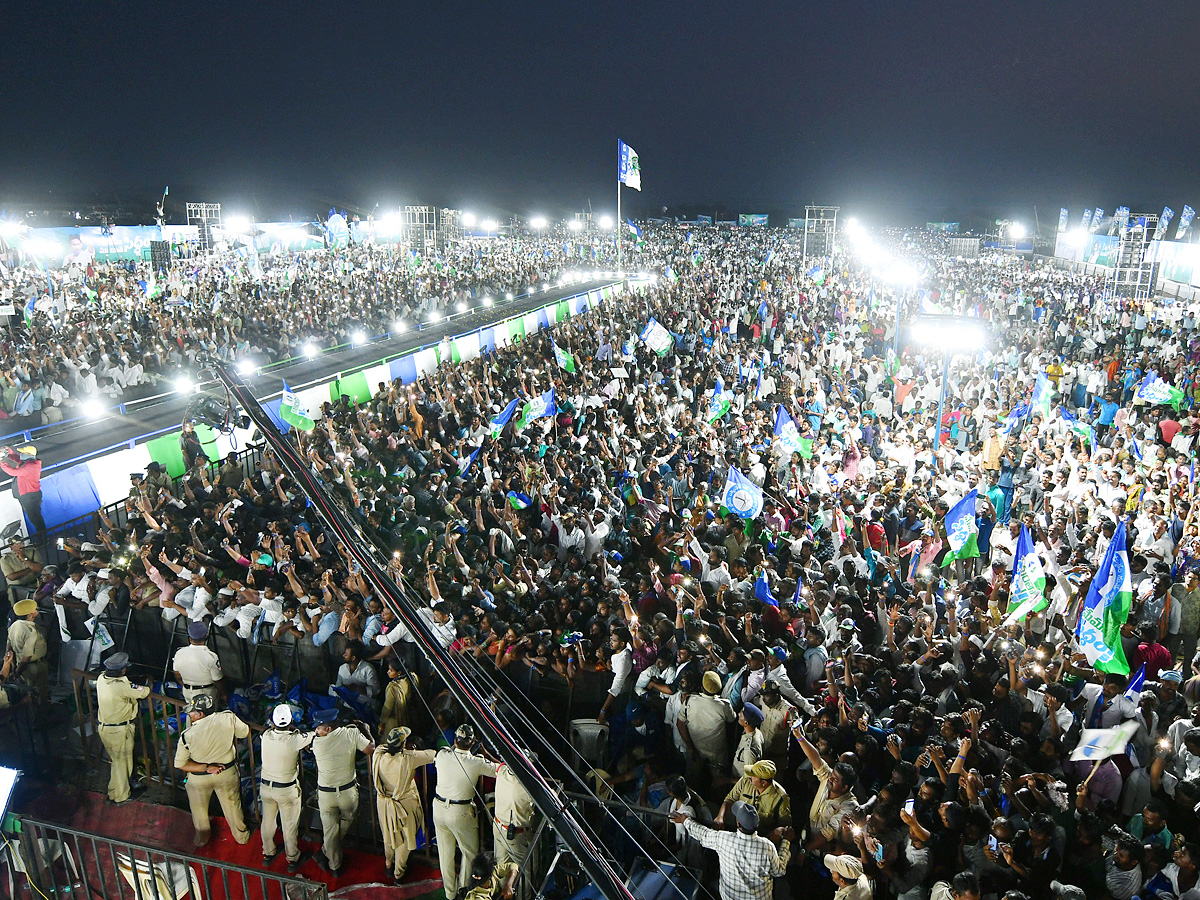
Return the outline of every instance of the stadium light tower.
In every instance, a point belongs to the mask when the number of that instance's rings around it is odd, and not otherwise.
[[[982,348],[987,343],[983,323],[979,320],[971,317],[948,315],[923,315],[915,318],[910,334],[916,342],[943,352],[943,376],[940,389],[933,450],[935,456],[940,448],[940,440],[951,353],[972,353]]]
[[[546,228],[548,224],[548,219],[544,216],[538,215],[533,217],[529,221],[529,226],[534,230],[540,231]]]

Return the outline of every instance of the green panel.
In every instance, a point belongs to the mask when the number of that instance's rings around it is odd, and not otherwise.
[[[335,402],[344,394],[349,394],[357,403],[365,403],[369,401],[372,395],[364,372],[357,372],[334,381],[330,386],[331,400]]]
[[[463,362],[457,340],[453,340],[451,345],[452,353],[452,363],[457,364]]]
[[[185,468],[179,441],[182,429],[159,437],[145,444],[152,460],[160,463],[172,478],[178,477],[184,474]],[[217,434],[208,426],[197,423],[196,431],[205,452],[210,460],[215,461],[219,458],[219,452],[215,442]]]
[[[570,304],[566,301],[560,301],[557,305],[557,322],[566,322],[570,317]]]
[[[523,318],[519,317],[509,320],[508,324],[510,340],[515,342],[523,340],[525,333]]]

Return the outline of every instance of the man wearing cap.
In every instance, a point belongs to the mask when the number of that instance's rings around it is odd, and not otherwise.
[[[497,863],[513,863],[524,868],[525,860],[529,853],[536,811],[533,800],[509,765],[501,764],[497,772],[494,793],[493,837]],[[527,880],[522,878],[522,895],[526,894]]]
[[[719,696],[721,689],[721,678],[715,671],[709,671],[704,674],[702,681],[703,693],[690,695],[683,701],[677,722],[677,728],[688,748],[689,757],[706,766],[713,775],[721,775],[726,766],[728,758],[728,746],[726,726],[737,718],[728,700]]]
[[[150,688],[131,684],[126,676],[129,657],[127,653],[117,652],[104,661],[104,672],[96,681],[98,727],[100,739],[110,758],[110,776],[107,795],[110,802],[123,803],[131,797],[129,779],[133,770],[134,736],[139,701],[149,696]]]
[[[340,874],[343,860],[342,847],[344,836],[349,829],[357,812],[359,799],[356,764],[356,753],[361,752],[370,757],[376,746],[356,724],[339,724],[337,709],[313,711],[312,717],[316,727],[316,736],[312,743],[312,750],[317,766],[318,800],[323,832],[323,847],[315,856],[318,866],[336,876]]]
[[[719,831],[702,825],[686,812],[680,811],[671,814],[671,821],[684,826],[689,836],[699,841],[704,847],[716,851],[719,861],[719,890],[722,900],[770,900],[773,892],[774,879],[784,876],[789,861],[793,831],[788,827],[780,830],[781,841],[777,851],[772,841],[756,833],[759,827],[759,815],[753,806],[739,800],[731,809],[738,827],[734,832]]]
[[[467,883],[471,862],[479,850],[479,832],[475,799],[480,777],[494,777],[499,769],[496,764],[470,751],[476,739],[474,727],[463,723],[455,732],[455,745],[438,751],[435,759],[437,783],[433,806],[433,818],[436,829],[440,868],[447,897],[455,896],[459,888]],[[456,850],[462,853],[461,867],[455,864]]]
[[[287,703],[276,705],[271,714],[270,726],[261,737],[261,767],[260,798],[262,806],[261,834],[265,867],[279,854],[274,840],[277,822],[282,833],[289,873],[297,872],[302,861],[298,840],[299,821],[302,808],[302,797],[299,779],[299,754],[312,745],[315,736],[313,732],[302,732],[295,727],[291,708]]]
[[[870,880],[863,873],[861,861],[855,856],[826,854],[823,859],[824,864],[829,873],[834,884],[838,889],[834,895],[834,900],[872,900],[874,894]]]
[[[12,675],[37,690],[39,701],[44,701],[48,693],[48,664],[46,658],[48,650],[45,635],[37,623],[38,609],[36,601],[32,599],[25,599],[13,605],[13,613],[17,619],[8,627],[7,640],[8,650],[13,654],[15,667]]]
[[[211,694],[201,692],[196,695],[187,708],[188,726],[181,734],[174,762],[175,768],[187,773],[186,790],[195,829],[195,847],[204,847],[211,838],[209,807],[212,794],[216,793],[223,813],[236,841],[241,844],[247,843],[251,835],[245,827],[241,802],[239,774],[236,764],[236,740],[250,736],[249,726],[229,710],[215,712],[215,702]]]
[[[393,880],[399,882],[405,875],[410,854],[417,846],[417,831],[424,826],[423,807],[415,779],[417,771],[423,766],[435,761],[437,751],[412,749],[407,746],[411,731],[408,727],[394,727],[388,733],[385,741],[372,756],[372,778],[377,797],[378,817],[383,839],[386,865]]]
[[[32,527],[31,536],[45,531],[45,523],[41,512],[42,496],[40,485],[41,462],[37,457],[36,449],[31,445],[15,450],[10,447],[0,448],[0,469],[15,479],[17,499]]]
[[[43,569],[39,551],[34,547],[26,548],[24,541],[17,537],[9,546],[9,552],[0,557],[0,569],[10,590],[10,598],[14,603],[20,598],[28,597],[33,588],[37,585],[38,575]]]
[[[173,662],[175,678],[182,684],[184,697],[190,704],[199,694],[206,694],[217,700],[221,692],[223,676],[220,660],[215,652],[206,646],[208,627],[204,622],[194,621],[188,624],[189,645],[176,651]]]
[[[760,760],[745,767],[743,774],[727,794],[714,822],[715,827],[722,827],[728,820],[728,815],[733,805],[740,801],[747,803],[755,808],[760,818],[759,833],[766,837],[775,827],[792,825],[790,798],[774,779],[777,773],[776,764],[769,760]]]

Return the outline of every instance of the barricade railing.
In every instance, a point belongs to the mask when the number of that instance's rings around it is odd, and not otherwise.
[[[246,868],[195,855],[83,831],[24,816],[16,816],[20,831],[15,844],[10,841],[3,868],[7,870],[7,883],[0,881],[0,889],[8,888],[10,897],[18,896],[14,887],[23,873],[43,896],[60,898],[78,896],[101,900],[236,900],[329,900],[325,884],[257,869]]]

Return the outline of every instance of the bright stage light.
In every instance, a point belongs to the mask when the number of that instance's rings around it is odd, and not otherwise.
[[[429,316],[427,320],[430,324],[435,324],[441,320],[442,316],[437,312],[432,312]]]
[[[506,292],[506,300],[510,301],[514,299],[514,296],[512,292]],[[487,299],[490,300],[490,298]]]
[[[568,222],[568,229],[575,232],[579,231],[583,229],[583,222],[578,219],[573,219]]]
[[[1012,223],[1009,227],[1009,235],[1012,240],[1019,241],[1025,238],[1027,233],[1026,227],[1020,223]]]
[[[238,374],[242,376],[248,376],[254,373],[256,369],[256,366],[252,360],[247,358],[238,362],[237,367]]]
[[[1088,234],[1086,230],[1082,228],[1078,228],[1068,233],[1067,237],[1067,241],[1069,245],[1075,248],[1082,248],[1086,242]]]
[[[484,307],[489,307],[493,305],[493,300],[490,296],[483,298],[483,302]],[[509,296],[511,300],[511,295],[509,295]]]
[[[182,375],[174,380],[173,385],[175,390],[180,393],[187,394],[193,393],[196,388],[195,382],[188,375]]]
[[[402,320],[397,320],[393,326],[393,330],[398,333],[404,333],[407,329],[406,323]]]
[[[465,228],[471,228],[475,226],[477,219],[473,213],[468,212],[464,212],[461,217],[462,226]]]
[[[529,221],[529,226],[535,230],[541,230],[547,228],[548,222],[545,216],[533,216]]]
[[[103,416],[107,410],[104,404],[99,399],[89,399],[84,402],[81,407],[82,412],[85,417],[91,419],[97,419]]]
[[[607,215],[602,215],[599,219],[599,227],[604,230],[608,230],[612,229],[614,225],[614,221],[612,217]]]
[[[391,213],[382,217],[378,222],[385,233],[395,234],[402,230],[403,222],[403,218],[400,213]]]
[[[222,226],[223,230],[232,234],[239,235],[244,234],[250,230],[250,221],[248,217],[234,214],[227,217],[223,220]]]
[[[883,280],[896,285],[907,287],[916,283],[919,277],[917,270],[909,263],[902,261],[895,261],[883,274]]]
[[[457,312],[461,314],[467,312],[468,306],[465,302],[461,301],[457,303],[456,308]]]
[[[366,333],[361,330],[355,330],[351,336],[351,341],[354,346],[359,346],[365,343],[367,339]]]
[[[318,357],[319,350],[316,345],[311,342],[306,342],[302,347],[302,352],[305,357],[311,359]]]
[[[481,226],[485,232],[493,232],[498,230],[498,224],[495,220],[487,219],[482,222]]]
[[[0,220],[0,237],[13,237],[20,233],[22,223],[18,220],[5,219],[7,220]]]
[[[21,245],[23,250],[27,253],[39,257],[49,257],[59,255],[62,251],[61,246],[55,241],[43,238],[35,238],[26,241]]]

